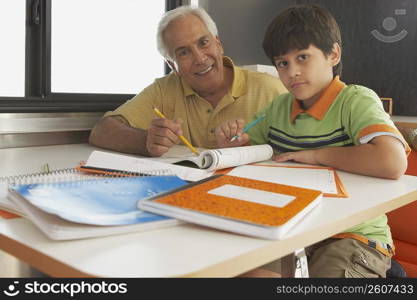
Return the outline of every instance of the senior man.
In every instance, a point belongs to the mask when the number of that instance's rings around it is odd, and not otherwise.
[[[159,51],[173,71],[164,77],[156,79],[152,84],[112,112],[107,112],[92,130],[89,140],[91,144],[120,152],[140,154],[146,156],[159,156],[165,153],[174,145],[180,142],[178,136],[182,135],[196,147],[211,148],[216,146],[214,129],[225,120],[240,118],[249,121],[253,115],[286,89],[278,78],[267,74],[242,69],[234,65],[231,59],[225,56],[223,47],[218,35],[217,26],[204,9],[190,6],[181,6],[166,13],[159,22],[157,33],[157,45]],[[167,118],[159,118],[155,115],[154,108],[160,110]]]

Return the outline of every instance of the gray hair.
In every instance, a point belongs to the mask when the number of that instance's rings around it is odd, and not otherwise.
[[[209,15],[203,8],[191,6],[181,6],[165,13],[161,19],[158,25],[157,32],[157,48],[160,54],[167,60],[174,61],[164,40],[163,36],[164,32],[170,23],[178,18],[183,17],[188,15],[192,15],[196,16],[201,19],[206,26],[208,30],[214,37],[218,37],[218,31],[217,27],[215,23]]]

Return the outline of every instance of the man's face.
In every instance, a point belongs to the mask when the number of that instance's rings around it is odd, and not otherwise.
[[[294,95],[296,99],[301,100],[307,108],[314,104],[321,94],[321,93],[330,83],[333,79],[333,67],[340,61],[340,48],[336,43],[332,53],[326,56],[320,49],[313,45],[311,45],[307,48],[302,50],[293,50],[279,57],[274,57],[274,61],[280,78],[289,92],[290,92]]]
[[[223,53],[224,53],[222,45],[218,38],[213,36],[208,30],[204,23],[197,17],[193,15],[187,15],[171,22],[163,34],[171,56],[174,60],[172,66],[179,75],[184,78],[193,89],[202,97],[215,91],[220,88],[224,81]]]

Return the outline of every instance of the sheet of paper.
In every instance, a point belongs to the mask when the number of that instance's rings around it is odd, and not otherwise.
[[[168,163],[175,163],[181,161],[188,160],[192,161],[198,157],[196,154],[192,153],[190,149],[188,147],[180,145],[174,145],[168,152],[164,154],[160,157],[143,157],[143,159],[151,160],[159,162]],[[200,153],[204,151],[205,150],[207,150],[203,148],[196,148]]]
[[[333,170],[322,168],[294,168],[274,166],[273,165],[267,166],[245,165],[234,168],[228,175],[230,175],[247,178],[276,183],[318,190],[322,191],[324,193],[336,194],[338,192]]]
[[[189,154],[185,155],[179,156],[181,155],[175,156],[157,157],[147,158],[143,158],[146,159],[164,163],[176,163],[182,161],[187,161],[185,160],[193,161],[197,159],[198,157],[194,154],[187,155]]]

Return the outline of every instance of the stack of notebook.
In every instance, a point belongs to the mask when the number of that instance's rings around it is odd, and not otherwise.
[[[188,184],[176,176],[169,175],[165,176],[106,177],[92,179],[88,175],[75,180],[65,181],[62,177],[58,183],[53,176],[45,176],[41,182],[33,178],[38,183],[18,184],[13,184],[9,187],[8,200],[14,204],[18,212],[28,218],[51,239],[59,240],[76,239],[108,235],[159,228],[179,224],[178,220],[142,211],[137,208],[137,200]]]

